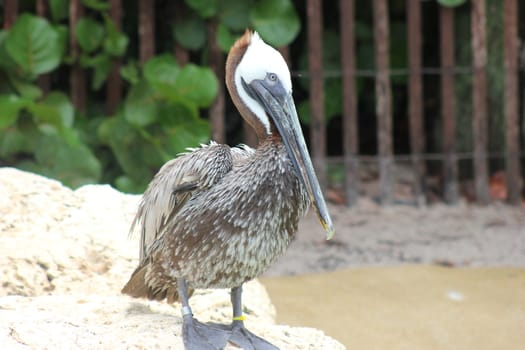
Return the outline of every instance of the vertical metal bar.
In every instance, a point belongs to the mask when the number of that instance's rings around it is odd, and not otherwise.
[[[441,76],[441,108],[443,124],[443,148],[445,155],[444,168],[443,172],[444,178],[444,199],[449,204],[456,204],[458,200],[458,167],[456,149],[456,127],[455,106],[456,102],[455,97],[455,83],[454,68],[455,62],[454,51],[454,9],[440,5],[440,36],[441,66],[443,69]]]
[[[225,129],[225,99],[224,76],[224,69],[225,63],[223,54],[216,41],[218,24],[217,20],[211,20],[208,27],[209,49],[210,66],[216,75],[219,81],[219,87],[216,99],[215,100],[209,110],[212,127],[212,139],[220,143],[224,143],[226,138]]]
[[[486,6],[485,1],[471,1],[472,11],[471,25],[472,39],[473,71],[472,97],[473,109],[472,123],[473,129],[474,153],[475,187],[477,201],[481,204],[486,204],[489,202],[488,179],[488,169],[487,146],[488,131],[487,126],[487,79],[486,74],[487,56],[486,33]]]
[[[379,166],[380,178],[380,196],[382,204],[391,204],[393,200],[394,169],[392,135],[392,118],[391,91],[389,71],[389,37],[387,0],[373,0],[374,28],[376,72],[376,112],[378,120]]]
[[[139,41],[140,45],[139,52],[140,62],[143,64],[152,57],[154,56],[155,52],[155,40],[154,31],[155,15],[154,0],[139,0]]]
[[[176,41],[173,50],[173,52],[178,64],[181,66],[183,66],[190,61],[188,60],[190,59],[188,50],[179,45]],[[184,2],[180,1],[176,1],[174,2],[170,2],[171,8],[174,13],[174,17],[175,25],[183,20],[185,16]]]
[[[425,191],[425,179],[426,167],[422,156],[425,146],[425,140],[423,124],[423,95],[422,72],[422,37],[421,14],[421,4],[420,0],[407,0],[408,34],[408,41],[409,93],[409,113],[410,135],[411,153],[415,180],[414,183],[414,192],[418,205],[422,206],[426,204]]]
[[[16,20],[18,13],[18,0],[4,0],[4,21],[3,28],[5,29],[9,29],[13,24]]]
[[[112,68],[108,77],[106,95],[107,93],[106,110],[109,115],[113,115],[115,112],[122,99],[122,80],[120,75],[121,59],[115,57],[112,61]],[[122,27],[121,23],[122,11],[122,7],[121,0],[110,0],[110,7],[109,14],[111,19],[115,24],[117,29],[120,31]]]
[[[519,42],[518,33],[518,8],[516,0],[504,0],[504,65],[505,71],[504,104],[504,108],[506,127],[506,177],[509,202],[515,205],[521,204],[521,193],[522,189],[519,150],[519,107],[518,92],[519,88],[518,55],[518,46]]]
[[[310,88],[311,124],[311,143],[310,147],[312,152],[313,164],[320,182],[322,188],[326,187],[326,161],[325,157],[326,151],[325,123],[324,108],[324,84],[322,58],[322,11],[321,0],[307,0],[307,7],[308,37]]]
[[[51,82],[50,79],[50,75],[51,74],[47,73],[39,76],[37,80],[38,85],[42,91],[44,96],[47,95],[50,90],[50,86]],[[41,17],[46,18],[48,13],[48,5],[47,1],[43,0],[37,0],[36,3],[36,13]]]
[[[346,205],[355,205],[359,197],[359,163],[358,156],[359,150],[357,104],[357,93],[355,79],[356,58],[355,51],[355,4],[354,0],[340,0],[341,49],[341,60],[343,76],[343,144],[345,176],[344,184]]]
[[[71,0],[69,4],[69,21],[70,28],[69,35],[70,53],[75,63],[72,65],[70,77],[70,85],[72,102],[76,109],[84,113],[86,106],[86,84],[85,73],[77,61],[80,55],[80,48],[75,37],[75,28],[78,21],[82,17],[84,10],[80,0]]]

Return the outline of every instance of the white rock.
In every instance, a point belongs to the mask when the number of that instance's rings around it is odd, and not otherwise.
[[[182,349],[180,306],[129,298],[120,294],[120,290],[136,266],[138,253],[137,237],[129,238],[127,233],[140,196],[125,195],[108,186],[90,185],[73,191],[52,180],[40,176],[10,168],[0,168],[0,291],[0,344],[7,349]],[[255,280],[245,285],[243,301],[246,310],[248,327],[283,349],[344,349],[341,344],[317,330],[275,325],[275,311],[263,286]],[[190,301],[195,315],[203,321],[229,322],[231,313],[228,290],[198,290]]]

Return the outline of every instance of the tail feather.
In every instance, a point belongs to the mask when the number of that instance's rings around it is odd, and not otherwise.
[[[121,293],[129,295],[136,298],[145,297],[149,297],[148,292],[150,288],[146,284],[145,276],[147,271],[147,266],[139,266],[132,274],[129,280],[123,288],[122,287]]]
[[[152,300],[162,301],[163,299],[167,299],[167,302],[171,304],[179,300],[178,290],[176,282],[171,279],[168,281],[156,281],[152,283],[153,281],[147,279],[148,265],[143,266],[139,266],[131,275],[130,279],[122,289],[121,292],[135,298],[146,298]],[[189,288],[187,292],[189,297],[193,294],[193,290]]]

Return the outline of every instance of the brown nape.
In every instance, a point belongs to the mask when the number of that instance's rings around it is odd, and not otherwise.
[[[268,137],[265,128],[254,114],[240,98],[235,81],[235,72],[247,49],[251,42],[253,34],[250,30],[247,29],[242,37],[237,40],[231,48],[226,61],[225,74],[226,85],[232,100],[242,116],[252,127],[255,131],[259,140],[263,140]]]

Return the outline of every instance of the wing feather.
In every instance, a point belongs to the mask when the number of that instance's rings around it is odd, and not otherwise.
[[[207,189],[221,180],[233,167],[233,157],[231,149],[227,146],[212,142],[208,145],[203,145],[199,148],[190,149],[190,152],[184,153],[166,163],[155,176],[144,193],[137,212],[130,229],[131,234],[138,226],[140,230],[140,265],[148,258],[148,251],[157,238],[161,236],[168,222],[175,219],[176,215],[184,205],[196,192]]]

